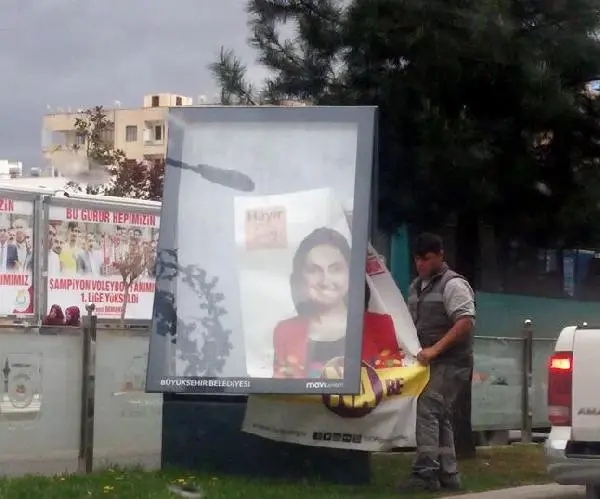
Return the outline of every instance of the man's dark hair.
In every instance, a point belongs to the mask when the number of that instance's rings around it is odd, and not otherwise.
[[[416,239],[414,245],[414,254],[418,257],[424,257],[426,254],[431,253],[438,255],[443,252],[443,242],[441,237],[435,234],[431,233],[421,233]]]

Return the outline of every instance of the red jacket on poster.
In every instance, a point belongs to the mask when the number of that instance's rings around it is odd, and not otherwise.
[[[295,378],[300,379],[308,377],[306,363],[309,327],[308,326],[308,318],[298,316],[279,323],[275,328],[273,337],[274,353],[274,378]],[[393,322],[390,316],[367,311],[364,315],[364,323],[361,360],[375,367],[389,367],[402,365],[403,352],[399,348],[396,337]]]

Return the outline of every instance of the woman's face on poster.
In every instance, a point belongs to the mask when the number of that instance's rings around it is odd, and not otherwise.
[[[349,284],[349,272],[348,263],[338,248],[330,245],[320,245],[313,248],[307,255],[303,273],[304,283],[306,287],[308,298],[313,302],[329,307],[342,303],[348,292]]]

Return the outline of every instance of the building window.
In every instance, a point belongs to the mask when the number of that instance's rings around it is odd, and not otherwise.
[[[163,139],[162,135],[163,130],[162,129],[162,125],[156,125],[154,128],[154,140],[158,142],[162,141]]]
[[[158,95],[154,95],[153,97],[152,95],[152,107],[159,107],[159,97]]]
[[[176,106],[182,106],[182,97],[178,96],[177,98],[176,96]]]
[[[138,140],[137,135],[138,135],[138,131],[137,126],[131,125],[127,126],[126,127],[126,142],[135,142]]]
[[[77,133],[75,137],[75,145],[77,146],[81,146],[85,145],[85,135],[80,133]]]

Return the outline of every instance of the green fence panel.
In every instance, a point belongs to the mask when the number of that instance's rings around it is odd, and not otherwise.
[[[474,344],[474,358],[475,362],[472,392],[472,425],[475,430],[494,429],[518,429],[521,423],[522,340],[510,338],[501,339],[482,337],[476,337]]]

